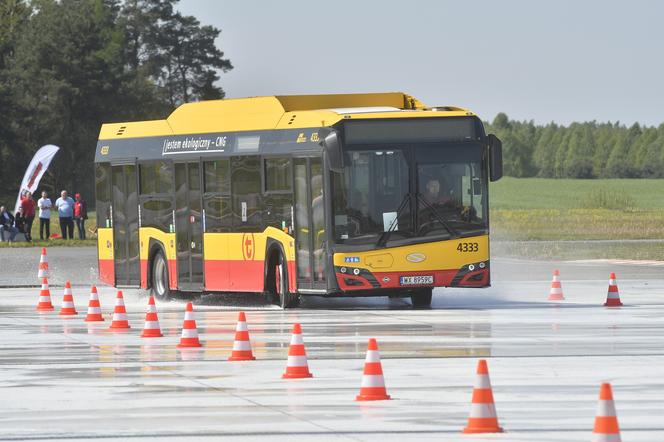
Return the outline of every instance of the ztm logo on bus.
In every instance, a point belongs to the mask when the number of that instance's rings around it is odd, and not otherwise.
[[[244,233],[242,237],[242,248],[243,256],[244,260],[253,260],[255,252],[255,242],[253,233]]]

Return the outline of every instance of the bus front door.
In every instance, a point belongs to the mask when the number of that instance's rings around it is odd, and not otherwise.
[[[325,242],[326,233],[325,228],[323,182],[322,167],[320,158],[296,158],[294,170],[295,190],[295,205],[297,282],[298,290],[302,292],[319,293],[325,292],[326,287]]]
[[[202,291],[203,287],[203,235],[201,211],[201,180],[199,163],[175,163],[175,170],[175,220],[177,263],[178,289],[186,291]]]
[[[140,262],[138,230],[139,226],[138,213],[138,201],[136,165],[113,165],[112,170],[112,214],[115,278],[115,286],[138,286],[140,282]]]

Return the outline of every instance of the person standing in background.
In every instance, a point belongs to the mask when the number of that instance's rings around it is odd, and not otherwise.
[[[85,228],[85,221],[88,217],[87,212],[87,204],[81,197],[80,193],[75,194],[74,214],[74,218],[77,227],[80,241],[86,239]]]
[[[44,238],[44,231],[46,240],[50,239],[50,211],[52,206],[52,202],[48,197],[47,191],[42,191],[41,197],[38,201],[39,214],[40,226],[40,239],[43,240]]]
[[[73,239],[73,219],[74,201],[69,197],[66,190],[61,191],[61,197],[56,200],[55,205],[58,211],[59,217],[60,227],[63,239]]]
[[[5,241],[5,232],[9,232],[9,237],[8,242],[12,243],[17,235],[18,231],[14,225],[15,220],[12,214],[6,210],[4,206],[0,206],[0,241]]]
[[[32,192],[27,192],[24,197],[21,201],[20,205],[25,222],[24,230],[23,232],[25,235],[27,241],[31,242],[32,240],[31,234],[32,226],[35,216],[36,203],[32,197]]]
[[[23,212],[23,207],[19,206],[18,210],[15,215],[14,220],[14,225],[17,230],[18,233],[23,233],[26,237],[26,241],[27,239],[27,235],[25,231],[26,223],[26,219]]]

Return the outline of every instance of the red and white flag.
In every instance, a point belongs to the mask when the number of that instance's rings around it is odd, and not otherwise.
[[[20,205],[21,198],[28,192],[34,193],[37,189],[40,181],[43,175],[49,166],[52,159],[59,150],[59,147],[52,145],[44,145],[35,154],[26,171],[22,182],[16,202],[14,213],[16,213]]]

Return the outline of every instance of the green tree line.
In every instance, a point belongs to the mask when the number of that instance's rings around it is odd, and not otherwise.
[[[546,125],[537,125],[532,121],[512,121],[503,113],[499,113],[491,123],[485,123],[487,133],[494,132],[503,142],[504,171],[505,175],[516,177],[579,178],[664,178],[664,123],[656,127],[642,126],[636,123],[628,127],[619,123],[599,123],[595,122],[573,123],[567,126],[550,123]]]
[[[91,202],[94,198],[92,166],[97,138],[102,123],[163,118],[182,102],[224,98],[224,91],[218,84],[220,74],[234,68],[214,42],[221,32],[213,26],[203,26],[196,17],[183,15],[175,9],[177,0],[0,0],[0,197],[13,201],[26,167],[35,151],[44,144],[55,144],[62,147],[41,183],[53,192],[63,189],[84,194]]]

